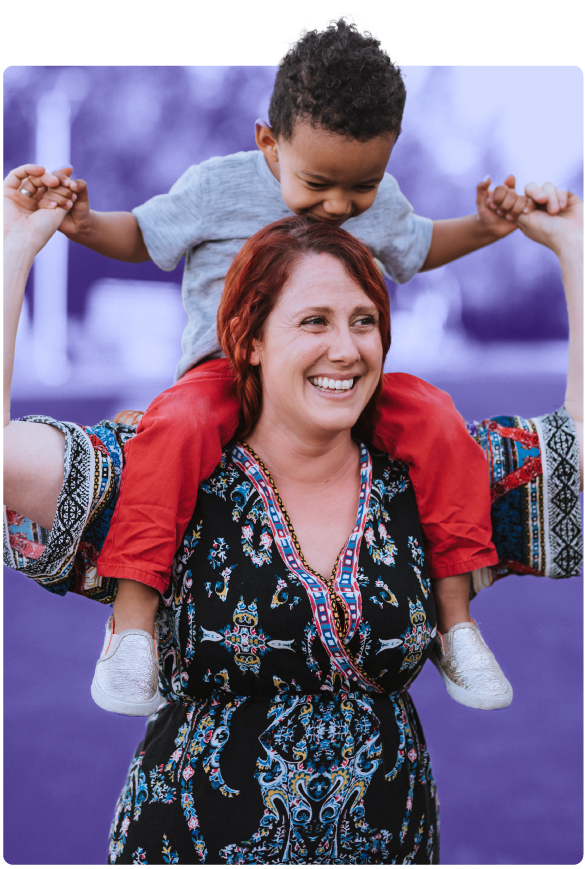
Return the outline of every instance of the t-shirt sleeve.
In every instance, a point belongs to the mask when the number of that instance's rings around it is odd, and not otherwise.
[[[351,229],[349,220],[346,228],[353,232],[370,246],[376,258],[381,261],[392,280],[398,283],[406,282],[419,272],[425,261],[430,247],[433,228],[432,220],[414,214],[412,206],[401,192],[396,179],[386,173],[374,205],[365,215],[369,218],[368,223],[371,230],[371,239],[361,236],[356,222],[355,230]]]
[[[506,416],[496,417],[467,427],[483,449],[489,465],[492,506],[493,539],[498,553],[499,564],[473,572],[473,587],[475,592],[494,583],[497,579],[510,574],[528,574],[546,576],[557,579],[578,575],[583,564],[583,546],[581,530],[580,484],[578,444],[573,420],[566,409],[531,419]]]
[[[172,187],[169,193],[155,196],[142,205],[133,209],[133,213],[137,220],[150,256],[157,266],[166,271],[174,269],[185,252],[202,242],[204,222],[202,188],[202,170],[200,166],[193,166],[188,169]]]
[[[50,531],[12,510],[4,509],[4,564],[21,572],[49,591],[61,595],[71,591],[107,603],[113,602],[117,580],[97,575],[96,562],[109,528],[111,517],[118,497],[120,480],[124,461],[124,443],[135,434],[135,427],[105,421],[93,427],[84,428],[70,422],[59,422],[47,416],[25,416],[25,421],[52,425],[65,435],[64,471],[63,484],[58,499],[55,521]]]

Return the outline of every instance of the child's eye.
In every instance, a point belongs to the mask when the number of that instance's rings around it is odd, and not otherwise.
[[[361,185],[355,188],[359,192],[371,192],[371,191],[376,189],[378,185]]]
[[[310,182],[308,181],[306,182],[309,188],[315,190],[322,190],[327,189],[328,185],[315,182]]]

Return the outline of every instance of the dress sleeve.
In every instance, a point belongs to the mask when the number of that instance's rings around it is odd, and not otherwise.
[[[527,420],[517,416],[494,417],[477,424],[468,424],[469,431],[483,449],[489,465],[492,506],[493,539],[500,561],[496,566],[473,571],[473,588],[476,592],[509,574],[528,574],[564,578],[577,575],[582,568],[583,554],[581,518],[578,444],[573,420],[564,407],[556,412]]]
[[[203,241],[205,221],[202,211],[204,198],[201,191],[203,181],[201,166],[193,166],[188,169],[172,187],[169,193],[155,196],[142,205],[135,208],[132,212],[138,221],[149,255],[158,267],[167,271],[173,270],[185,253]]]
[[[24,417],[25,421],[52,425],[65,434],[64,476],[53,527],[51,532],[14,511],[4,508],[4,564],[23,573],[51,592],[62,595],[70,591],[107,603],[113,602],[117,580],[98,576],[95,565],[107,532],[118,495],[120,479],[124,462],[124,444],[135,434],[135,426],[104,421],[93,427],[84,428],[70,422],[59,422],[49,417],[36,415]]]

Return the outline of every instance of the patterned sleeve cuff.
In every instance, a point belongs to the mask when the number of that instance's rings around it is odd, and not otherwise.
[[[563,578],[576,575],[581,571],[583,564],[583,542],[581,530],[582,522],[579,494],[580,484],[578,443],[573,419],[564,407],[555,413],[536,417],[533,421],[539,436],[541,447],[543,484],[542,488],[545,547],[545,575],[552,578]]]
[[[96,562],[107,533],[117,498],[124,459],[124,443],[135,434],[135,426],[104,421],[92,428],[84,428],[72,423],[60,422],[44,415],[24,416],[25,421],[52,425],[65,434],[64,472],[63,485],[59,496],[53,529],[49,531],[13,511],[4,509],[4,564],[23,573],[51,592],[63,595],[69,590],[108,604],[115,597],[116,579],[98,576]]]
[[[72,423],[60,422],[43,415],[24,416],[24,421],[51,425],[65,434],[64,473],[63,485],[58,500],[53,529],[49,531],[14,511],[4,509],[4,564],[21,572],[52,592],[63,595],[69,590],[75,555],[91,509],[95,467],[92,444],[82,428]]]
[[[581,514],[579,496],[579,460],[577,440],[573,421],[566,409],[562,408],[554,413],[528,420],[518,417],[496,417],[470,427],[470,431],[484,451],[489,465],[492,500],[493,539],[499,555],[499,565],[472,572],[475,593],[507,574],[530,574],[561,578],[577,575],[582,566]]]

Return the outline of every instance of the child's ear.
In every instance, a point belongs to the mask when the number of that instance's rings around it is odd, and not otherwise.
[[[269,126],[256,122],[256,143],[259,150],[263,153],[265,157],[273,162],[278,162],[278,153],[277,142],[272,130]]]

